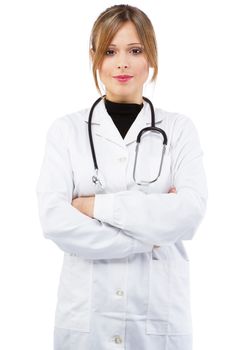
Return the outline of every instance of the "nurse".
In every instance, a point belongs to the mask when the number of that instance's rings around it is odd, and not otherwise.
[[[89,108],[57,118],[48,129],[44,156],[37,185],[39,216],[44,236],[52,240],[65,253],[58,291],[54,333],[54,350],[109,350],[113,349],[132,350],[192,350],[192,324],[190,306],[189,260],[182,241],[192,239],[205,213],[207,198],[207,188],[198,134],[192,121],[184,115],[155,108],[156,126],[164,130],[168,139],[161,174],[158,180],[146,186],[139,186],[133,179],[133,169],[135,156],[136,138],[140,130],[151,125],[151,113],[149,104],[143,99],[143,88],[152,67],[153,73],[151,80],[155,81],[158,73],[156,40],[153,27],[148,17],[138,8],[127,5],[115,5],[102,12],[93,25],[90,41],[90,54],[92,61],[95,84],[101,96],[99,79],[105,87],[105,94],[94,110],[91,124],[94,145],[98,163],[104,177],[105,187],[103,191],[97,191],[92,180],[94,169],[88,133]],[[156,165],[160,155],[158,135],[145,135],[139,166],[140,176],[154,178],[158,171]]]

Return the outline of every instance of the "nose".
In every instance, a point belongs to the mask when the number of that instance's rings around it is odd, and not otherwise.
[[[127,53],[125,52],[120,52],[116,57],[116,67],[119,69],[125,69],[129,67],[129,63]]]
[[[128,68],[128,65],[126,64],[117,64],[117,68],[119,69],[124,68]]]

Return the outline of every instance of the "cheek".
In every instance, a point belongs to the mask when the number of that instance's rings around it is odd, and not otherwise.
[[[143,63],[142,61],[140,65],[139,63],[139,65],[136,69],[136,70],[138,74],[140,78],[141,76],[141,80],[143,80],[147,79],[149,72],[149,66],[148,62],[144,61]]]
[[[99,71],[101,79],[103,76],[103,78],[107,77],[111,74],[112,68],[111,70],[112,66],[111,63],[108,61],[104,61],[102,64],[102,65]]]

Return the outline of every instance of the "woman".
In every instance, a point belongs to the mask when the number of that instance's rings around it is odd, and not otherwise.
[[[143,97],[143,87],[149,75],[149,68],[153,69],[152,82],[157,78],[157,49],[154,30],[148,17],[140,9],[126,5],[116,5],[105,10],[95,21],[91,35],[91,55],[96,86],[101,95],[97,73],[105,88],[105,95],[96,104],[90,122],[98,170],[94,171],[94,155],[92,155],[88,127],[90,108],[59,118],[53,122],[48,132],[45,154],[37,187],[40,220],[45,237],[54,241],[65,253],[59,288],[55,322],[54,342],[56,350],[107,350],[114,349],[137,350],[191,350],[192,344],[189,280],[189,262],[182,241],[192,238],[205,212],[207,196],[206,183],[202,161],[202,153],[196,130],[191,120],[185,116],[155,108],[156,125],[162,132],[146,132],[142,137],[135,167],[136,138],[141,129],[151,126],[151,107],[148,100]],[[167,144],[162,154],[162,142],[164,131],[167,137]],[[160,175],[156,181],[151,182],[161,169]],[[161,157],[163,153],[163,162],[161,166]]]

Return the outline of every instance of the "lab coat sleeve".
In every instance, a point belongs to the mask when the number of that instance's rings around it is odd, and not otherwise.
[[[73,177],[68,146],[69,132],[69,123],[63,116],[54,121],[47,132],[45,151],[40,173],[36,188],[40,223],[45,237],[50,239],[56,243],[64,252],[71,253],[89,259],[105,259],[122,258],[134,253],[146,252],[152,250],[152,245],[138,240],[125,234],[123,230],[89,217],[85,215],[72,206],[73,182]]]
[[[182,115],[178,115],[175,120],[169,147],[172,157],[171,169],[173,180],[173,184],[176,188],[177,193],[144,193],[138,190],[96,195],[94,207],[94,217],[100,220],[123,230],[124,230],[133,237],[155,245],[168,245],[180,240],[187,240],[192,239],[205,213],[207,198],[207,185],[202,158],[203,154],[200,144],[197,131],[192,121],[187,117]]]

